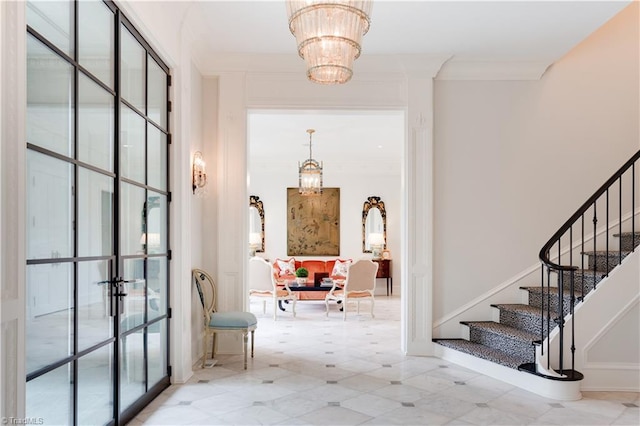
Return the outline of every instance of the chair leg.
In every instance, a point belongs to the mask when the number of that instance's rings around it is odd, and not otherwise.
[[[203,341],[203,353],[202,364],[202,368],[205,368],[207,356],[207,348],[208,334],[205,330]]]
[[[329,303],[327,299],[325,299],[326,311],[326,315],[328,318],[329,310]]]
[[[277,298],[274,297],[273,302],[273,317],[274,321],[277,321],[277,314],[278,306],[278,302]]]
[[[243,337],[244,355],[244,368],[246,371],[247,367],[247,350],[248,338],[248,334],[246,331],[244,334],[243,332]]]
[[[292,299],[293,303],[292,302],[292,307],[293,317],[296,317],[296,305],[297,299]]]
[[[215,359],[215,354],[217,346],[217,335],[214,331],[214,333],[212,333],[212,359]]]
[[[374,299],[372,296],[371,301],[371,314],[372,318],[375,318],[374,311]]]
[[[251,331],[251,358],[255,357],[254,356],[254,335],[255,331]]]
[[[347,300],[345,297],[343,300],[343,321],[346,321],[347,311]]]
[[[360,302],[361,301],[357,300],[357,315],[360,315]]]
[[[266,314],[266,300],[263,299],[263,315]]]

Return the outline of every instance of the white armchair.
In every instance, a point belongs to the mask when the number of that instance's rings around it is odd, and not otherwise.
[[[288,300],[292,301],[292,311],[294,318],[296,315],[296,307],[297,295],[291,291],[286,282],[283,288],[278,288],[275,278],[272,265],[260,257],[252,257],[249,262],[249,295],[250,299],[255,298],[261,299],[263,303],[263,313],[266,313],[266,303],[268,299],[273,299],[273,318],[277,321],[278,301]]]
[[[370,300],[371,304],[371,315],[374,319],[374,296],[378,264],[367,259],[363,259],[352,264],[349,268],[342,288],[337,287],[335,283],[325,298],[326,312],[327,317],[329,313],[329,301],[341,301],[343,309],[343,320],[346,320],[347,308],[347,302],[352,300],[357,302],[357,312],[359,315],[360,307],[360,301],[365,300]]]

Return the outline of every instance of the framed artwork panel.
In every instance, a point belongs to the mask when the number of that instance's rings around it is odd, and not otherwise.
[[[318,196],[303,196],[299,194],[298,188],[287,188],[287,256],[338,256],[340,252],[340,188],[323,188],[323,193]]]

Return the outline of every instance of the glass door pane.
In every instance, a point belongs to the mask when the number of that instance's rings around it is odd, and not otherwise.
[[[114,88],[114,76],[115,72],[114,65],[114,46],[115,42],[114,35],[114,13],[101,1],[79,1],[78,6],[78,25],[79,63],[110,88]]]
[[[27,36],[27,59],[28,63],[27,72],[27,142],[69,157],[72,155],[73,121],[73,67],[55,54],[55,53],[32,36]]]
[[[47,424],[56,425],[69,425],[73,424],[74,412],[73,389],[73,371],[72,364],[68,363],[46,374],[27,382],[26,397],[26,408],[27,418],[42,418]]]
[[[106,424],[112,419],[114,406],[113,395],[113,377],[114,373],[113,344],[109,344],[81,358],[78,362],[78,399],[77,403],[78,421],[78,425],[99,425]]]
[[[26,8],[27,24],[34,29],[62,51],[69,56],[73,56],[73,20],[74,2],[69,0],[59,0],[57,1],[29,1]]]
[[[122,98],[143,113],[145,112],[145,73],[146,53],[142,46],[123,24],[120,31],[121,37],[121,75],[120,86]]]
[[[80,262],[78,266],[78,345],[78,350],[82,351],[107,340],[113,336],[113,318],[111,314],[110,290],[108,282],[112,274],[111,261],[99,260]]]
[[[152,57],[148,57],[149,70],[148,77],[148,104],[149,110],[148,112],[149,118],[159,125],[163,129],[167,129],[167,75]]]
[[[166,190],[167,186],[167,136],[152,124],[147,124],[148,144],[147,142],[148,152],[148,185],[153,188],[160,190]]]
[[[123,182],[121,184],[120,213],[121,227],[120,231],[121,255],[139,255],[144,254],[145,236],[144,220],[146,207],[145,198],[145,190],[139,187]],[[130,280],[130,277],[125,278]]]
[[[81,161],[108,171],[114,172],[114,96],[89,78],[81,74],[79,78],[78,94],[79,98],[78,137],[78,157]]]
[[[74,329],[73,288],[73,263],[53,263],[45,264],[27,265],[27,310],[26,333],[27,374],[33,373],[49,365],[67,358],[73,354]]]
[[[122,177],[144,184],[146,163],[145,158],[145,119],[126,106],[122,104],[120,123],[121,123],[120,138],[120,170]]]

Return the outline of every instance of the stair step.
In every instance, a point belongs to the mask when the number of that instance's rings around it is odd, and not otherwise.
[[[469,326],[470,335],[470,341],[484,345],[518,357],[524,359],[528,362],[532,362],[534,357],[533,341],[538,340],[539,335],[502,324],[491,321],[462,321],[461,324]]]
[[[532,287],[520,287],[520,289],[528,291],[528,299],[529,305],[538,309],[542,308],[543,298],[544,300],[544,305],[545,309],[551,309],[552,314],[558,311],[558,293],[559,291],[557,287],[545,287],[544,290],[539,286],[534,286]],[[565,316],[570,312],[571,292],[566,288],[563,293],[563,300],[564,314]],[[581,291],[576,290],[574,293],[575,303],[578,303],[578,298],[581,297]],[[547,293],[549,294],[549,298],[547,298]],[[554,317],[558,315],[550,315]]]
[[[615,251],[612,250],[608,251],[588,251],[581,253],[588,256],[588,270],[604,271],[605,272],[610,271],[620,264],[623,259],[631,253],[631,251]]]
[[[601,271],[590,269],[579,269],[574,271],[574,286],[576,290],[581,292],[584,285],[584,295],[588,294],[600,281],[606,277],[606,271]],[[570,272],[564,272],[564,279],[566,287],[568,288],[570,282],[571,274]]]
[[[536,334],[540,339],[541,331],[545,337],[547,333],[546,327],[547,319],[547,311],[542,316],[541,308],[529,305],[521,304],[492,304],[491,306],[500,310],[500,323],[505,325]],[[552,322],[550,328],[551,329],[555,328],[556,324]],[[552,319],[555,315],[551,315]]]
[[[462,339],[433,339],[434,342],[443,346],[487,360],[510,368],[517,369],[521,365],[527,363],[528,361],[496,349]]]
[[[640,245],[640,232],[624,232],[620,234],[614,234],[614,237],[619,237],[619,245],[621,250],[633,251],[637,247]]]

